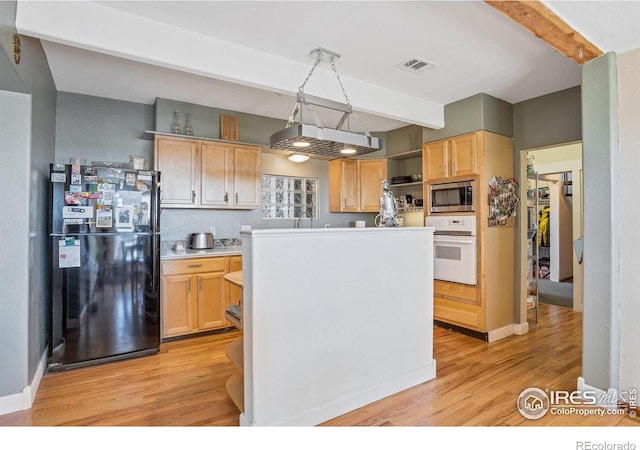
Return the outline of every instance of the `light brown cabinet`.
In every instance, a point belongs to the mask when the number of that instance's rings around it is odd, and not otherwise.
[[[329,212],[378,212],[380,208],[379,203],[382,190],[382,183],[387,177],[387,161],[383,159],[364,159],[360,160],[346,159],[329,160]]]
[[[241,256],[236,257],[217,257],[191,258],[176,260],[163,261],[161,265],[162,275],[162,338],[179,336],[231,326],[225,317],[225,312],[229,302],[229,287],[223,276],[230,271],[230,259],[234,258],[235,268],[239,259],[241,265]]]
[[[439,157],[454,154],[456,171],[455,176],[475,181],[475,211],[462,215],[475,215],[477,224],[477,284],[473,286],[438,280],[434,280],[434,320],[442,322],[476,332],[478,336],[490,341],[510,334],[513,328],[515,292],[513,270],[515,263],[515,220],[502,227],[489,227],[489,182],[495,175],[506,179],[513,176],[513,143],[511,138],[484,131],[480,131],[455,138],[423,144],[423,166],[425,171],[442,166]],[[423,187],[427,199],[430,184],[442,182],[442,173],[426,179]],[[456,140],[455,152],[444,151],[453,145]]]
[[[451,138],[427,143],[423,144],[423,179],[427,180],[474,175],[478,174],[478,137],[477,133],[470,133]]]
[[[249,209],[259,209],[261,184],[260,147],[254,146],[168,136],[155,135],[155,169],[161,172],[162,207],[175,208]]]

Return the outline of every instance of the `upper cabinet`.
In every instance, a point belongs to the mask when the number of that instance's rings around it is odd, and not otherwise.
[[[473,175],[478,174],[478,138],[476,133],[470,133],[451,138],[427,143],[423,144],[423,179],[428,180],[453,177]]]
[[[260,160],[260,147],[254,146],[168,136],[155,136],[155,169],[161,172],[162,207],[177,208],[259,209],[261,181]]]
[[[359,160],[347,159],[336,159],[329,162],[329,212],[379,212],[380,206],[380,196],[382,192],[382,183],[387,177],[387,163],[385,159],[363,159]]]

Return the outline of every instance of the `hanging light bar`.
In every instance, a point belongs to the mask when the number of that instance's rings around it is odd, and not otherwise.
[[[382,149],[382,140],[372,137],[364,124],[353,112],[351,105],[337,72],[334,61],[339,54],[322,48],[318,48],[311,52],[316,54],[316,61],[309,74],[299,89],[294,107],[285,128],[273,134],[270,138],[270,148],[297,153],[302,152],[332,158],[340,157],[344,154],[355,154],[362,155]],[[304,87],[318,65],[327,55],[347,102],[343,103],[305,94]],[[335,129],[323,127],[317,113],[309,106],[311,105],[344,112]],[[349,123],[350,118],[356,119],[365,129],[364,133],[357,133],[341,129],[344,125]],[[316,124],[307,124],[295,121],[298,114],[302,115],[303,108],[309,112]],[[341,151],[349,149],[346,153]]]

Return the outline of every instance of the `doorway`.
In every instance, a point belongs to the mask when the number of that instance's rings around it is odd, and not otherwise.
[[[523,150],[521,158],[521,178],[527,181],[527,186],[522,187],[524,201],[526,197],[525,193],[532,195],[531,188],[537,189],[536,194],[540,194],[538,206],[532,217],[531,201],[521,203],[521,211],[525,219],[520,221],[522,242],[529,242],[531,221],[535,220],[535,227],[540,228],[534,239],[541,241],[538,264],[532,277],[537,277],[538,298],[541,303],[550,303],[570,307],[575,311],[581,312],[583,295],[582,280],[582,267],[574,250],[574,242],[582,237],[582,144],[578,142],[549,147]],[[528,298],[530,306],[532,271],[528,268],[531,264],[531,247],[523,244],[521,252],[521,298],[523,321],[534,317],[526,307]],[[538,176],[538,186],[532,186],[527,176],[527,158]],[[544,211],[546,223],[540,223],[539,212]]]

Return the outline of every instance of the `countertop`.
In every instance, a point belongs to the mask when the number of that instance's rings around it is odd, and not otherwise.
[[[211,249],[196,250],[190,249],[186,249],[182,251],[176,251],[170,248],[161,250],[161,260],[168,260],[201,257],[212,257],[227,256],[242,255],[242,246],[221,246],[219,247],[215,247]]]

